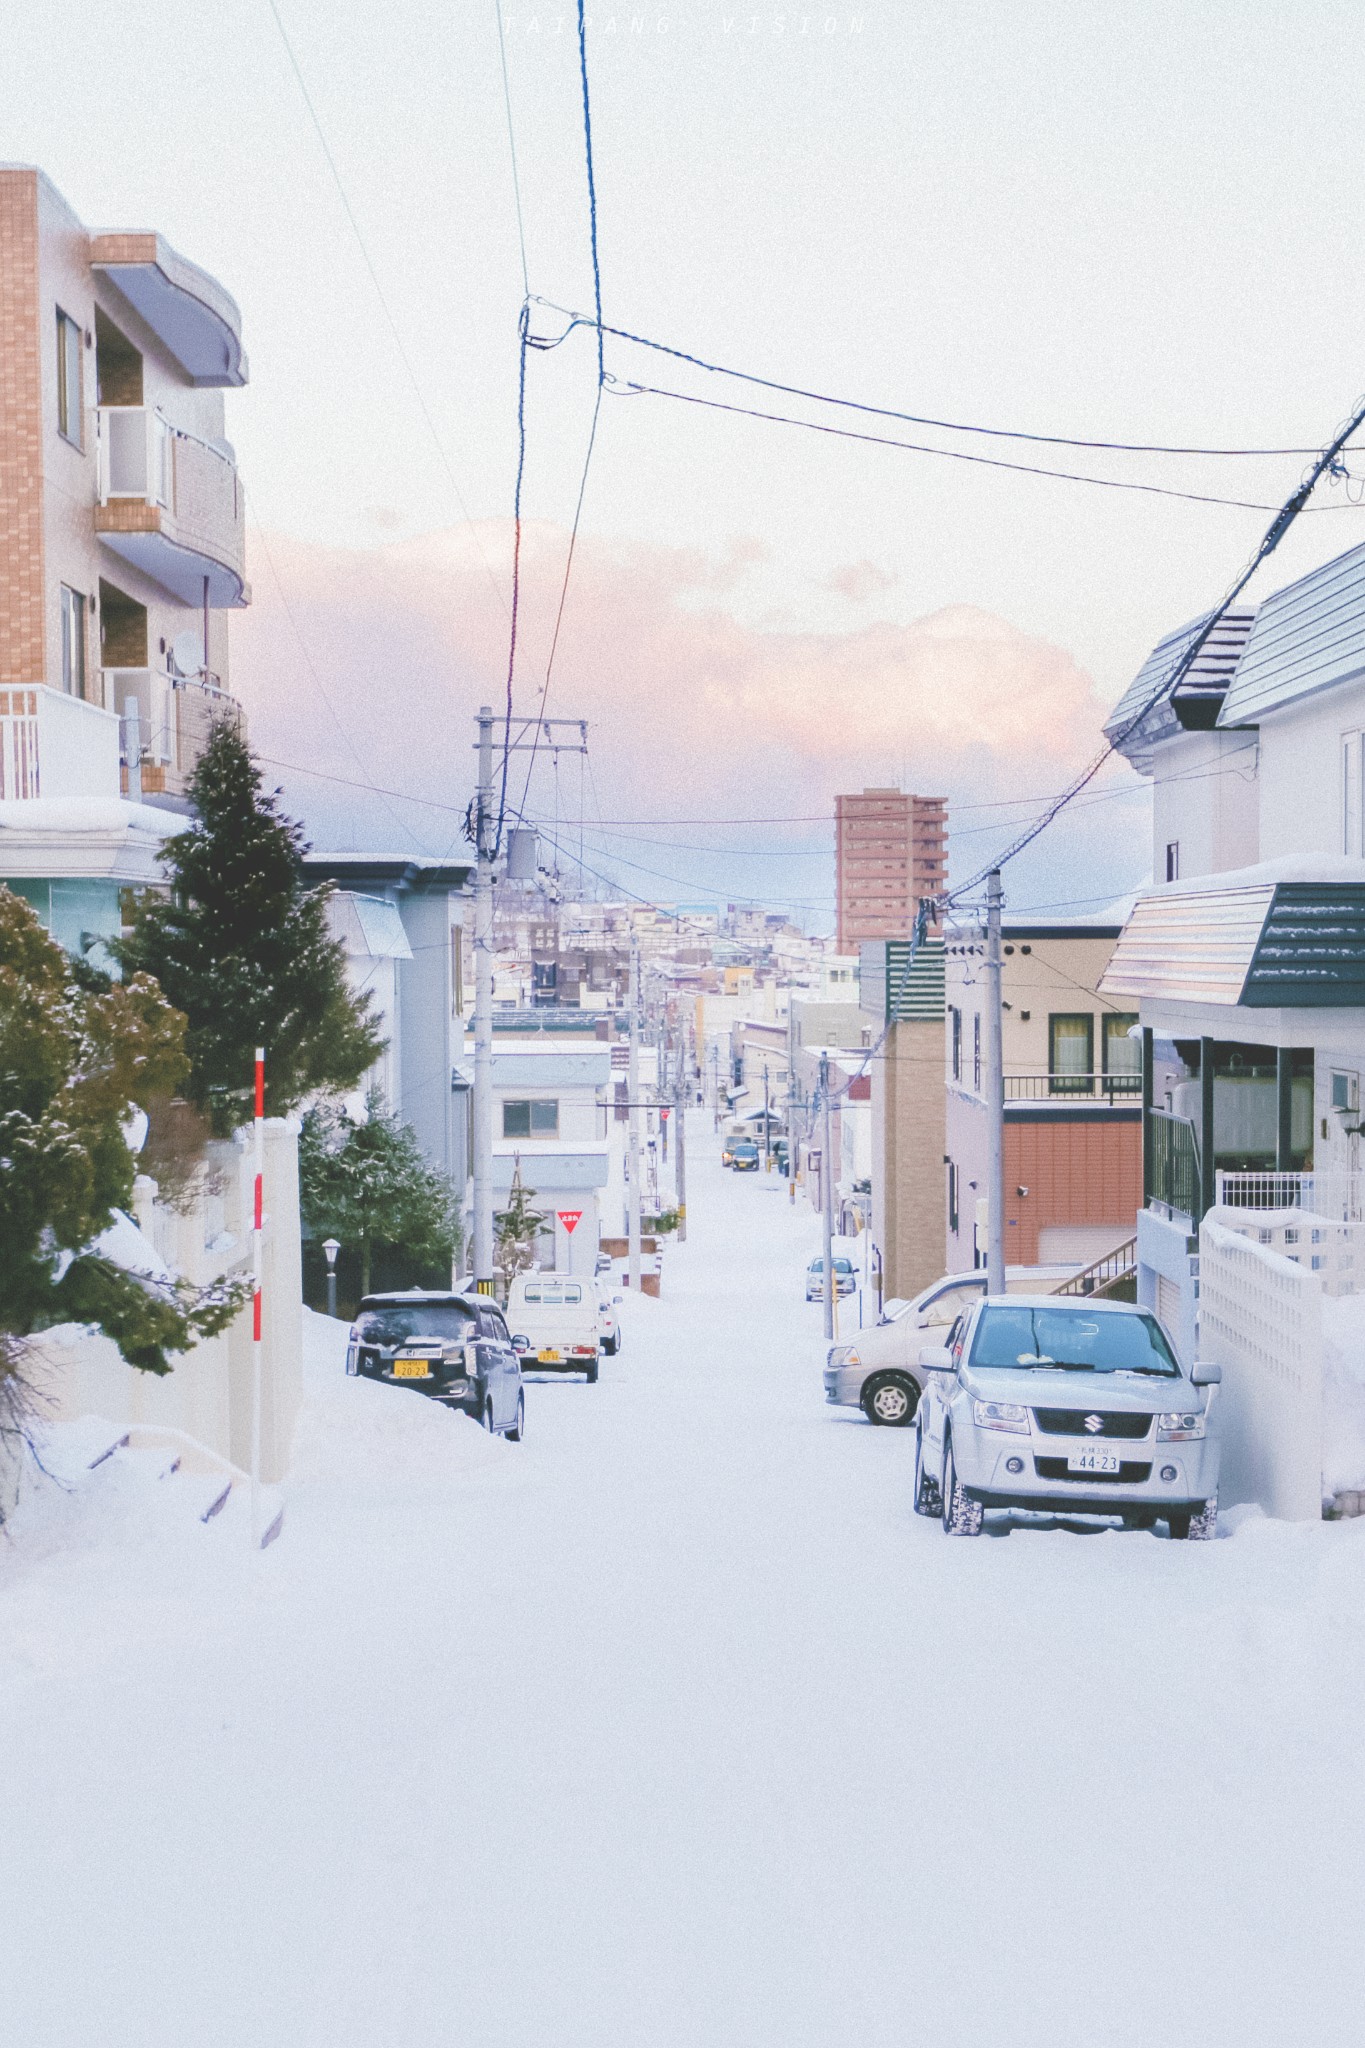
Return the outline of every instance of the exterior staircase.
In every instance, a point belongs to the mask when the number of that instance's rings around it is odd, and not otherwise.
[[[1052,1291],[1059,1296],[1077,1296],[1116,1300],[1133,1301],[1136,1297],[1136,1235],[1097,1261],[1078,1272]]]
[[[142,1473],[152,1483],[173,1487],[176,1504],[189,1520],[238,1527],[243,1540],[266,1548],[281,1532],[285,1506],[278,1487],[260,1488],[259,1539],[252,1532],[250,1476],[181,1432],[146,1424],[118,1425],[96,1416],[84,1416],[46,1432],[35,1452],[43,1472],[66,1488],[80,1486],[92,1472],[109,1463]]]

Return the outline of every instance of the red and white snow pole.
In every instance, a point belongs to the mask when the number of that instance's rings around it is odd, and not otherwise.
[[[263,1380],[262,1323],[264,1119],[264,1049],[257,1047],[255,1055],[254,1118],[253,1299],[253,1343],[250,1477],[252,1541],[254,1548],[260,1545],[260,1494]]]

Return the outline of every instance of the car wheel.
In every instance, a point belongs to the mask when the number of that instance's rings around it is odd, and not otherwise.
[[[944,1533],[953,1536],[977,1536],[981,1531],[984,1511],[980,1502],[972,1500],[966,1493],[956,1472],[950,1439],[947,1449],[943,1481],[941,1514]]]
[[[928,1517],[936,1517],[942,1513],[941,1493],[937,1482],[929,1475],[924,1466],[922,1430],[917,1428],[916,1439],[914,1486],[912,1505],[916,1513]]]
[[[869,1421],[877,1426],[906,1427],[914,1421],[920,1392],[913,1381],[899,1375],[888,1375],[870,1380],[862,1390],[861,1405]]]
[[[585,1379],[588,1384],[594,1384],[598,1381],[599,1364],[597,1359],[593,1359],[585,1369]]]
[[[519,1443],[523,1440],[525,1425],[525,1408],[524,1390],[519,1392],[515,1423],[507,1432],[508,1439],[515,1443]]]
[[[619,1338],[612,1338],[614,1339],[605,1340],[602,1347],[604,1353],[609,1356],[615,1356],[619,1347]]]
[[[483,1425],[490,1434],[495,1433],[493,1400],[489,1395],[485,1401],[483,1416]]]
[[[1167,1516],[1169,1535],[1172,1540],[1186,1540],[1190,1536],[1192,1511],[1188,1509],[1172,1510]]]
[[[1217,1536],[1218,1514],[1218,1499],[1215,1493],[1191,1519],[1190,1536],[1192,1540],[1212,1540]]]

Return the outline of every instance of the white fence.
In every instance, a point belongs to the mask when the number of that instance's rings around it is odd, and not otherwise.
[[[1251,1212],[1293,1210],[1312,1212],[1314,1218],[1354,1222],[1365,1220],[1365,1174],[1339,1169],[1330,1169],[1316,1172],[1219,1170],[1216,1175],[1216,1200],[1219,1205]]]
[[[251,1462],[252,1372],[251,1307],[249,1303],[228,1329],[173,1360],[172,1371],[162,1378],[127,1366],[110,1339],[93,1333],[35,1340],[33,1366],[57,1423],[94,1413],[117,1424],[184,1433],[219,1459],[247,1469]],[[285,1476],[302,1388],[302,1302],[296,1124],[268,1118],[265,1128],[263,1324],[262,1478],[273,1484]],[[183,1214],[152,1203],[152,1182],[139,1181],[138,1221],[166,1264],[201,1286],[218,1275],[249,1272],[254,1170],[249,1139],[211,1146],[211,1165],[217,1170],[207,1190]]]
[[[1216,1396],[1223,1438],[1221,1493],[1222,1503],[1256,1502],[1277,1518],[1317,1521],[1321,1516],[1323,1489],[1323,1275],[1306,1262],[1258,1239],[1264,1218],[1256,1218],[1254,1237],[1244,1212],[1225,1211],[1205,1217],[1200,1234],[1199,1353],[1223,1368],[1223,1382]],[[1320,1222],[1297,1213],[1297,1227]]]

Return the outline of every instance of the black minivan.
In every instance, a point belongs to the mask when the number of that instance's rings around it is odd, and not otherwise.
[[[525,1405],[519,1357],[500,1309],[492,1300],[473,1294],[417,1289],[363,1297],[349,1336],[346,1373],[411,1388],[467,1413],[491,1430],[519,1443],[523,1438]]]

